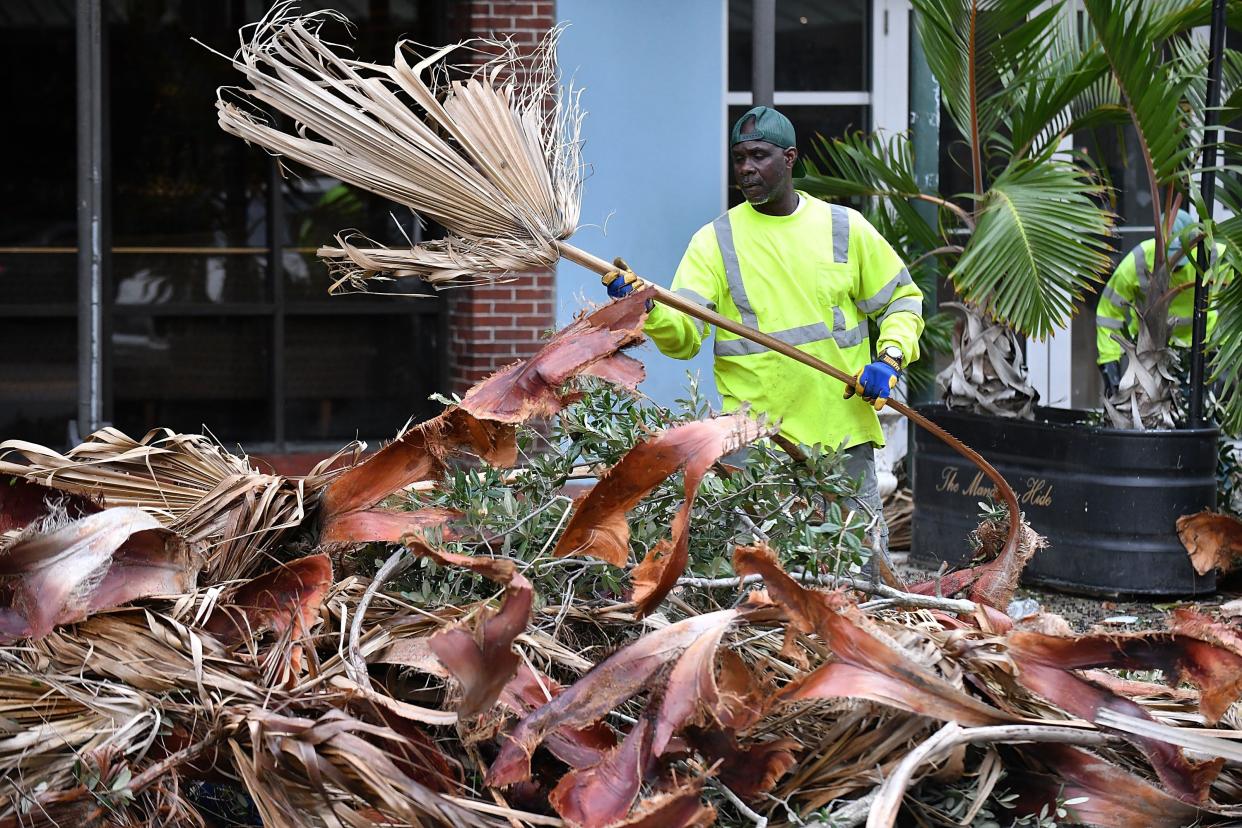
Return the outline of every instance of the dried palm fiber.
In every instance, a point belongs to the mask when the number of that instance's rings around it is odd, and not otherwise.
[[[1176,413],[1183,408],[1181,383],[1178,373],[1177,359],[1173,349],[1161,343],[1167,341],[1167,324],[1148,325],[1147,317],[1140,312],[1137,342],[1132,342],[1126,337],[1112,335],[1126,354],[1126,365],[1115,396],[1103,400],[1105,410],[1113,427],[1139,430],[1175,428]],[[1167,315],[1167,301],[1151,310],[1153,314]]]
[[[209,583],[245,577],[263,566],[268,548],[302,523],[309,503],[335,475],[334,466],[345,455],[357,453],[359,446],[353,443],[322,462],[305,479],[258,473],[245,456],[236,456],[203,435],[178,434],[166,429],[154,429],[138,441],[113,428],[106,428],[89,435],[84,442],[62,454],[41,445],[15,440],[0,443],[0,475],[10,475],[98,500],[105,507],[132,506],[144,510],[194,544],[205,543],[207,558],[200,582]]]
[[[522,56],[512,42],[480,40],[444,47],[411,64],[409,57],[416,45],[404,40],[396,45],[391,66],[341,58],[318,36],[325,22],[349,22],[337,12],[325,11],[296,16],[290,2],[278,3],[250,32],[232,61],[252,85],[250,89],[221,88],[216,106],[223,130],[405,206],[449,229],[449,237],[403,250],[355,246],[339,235],[341,247],[320,250],[339,277],[333,290],[365,290],[368,277],[418,275],[434,284],[492,278],[507,272],[551,267],[560,256],[552,241],[570,237],[578,221],[582,177],[577,93],[558,88],[555,48],[559,30],[553,30],[532,55]],[[271,107],[294,121],[292,129],[281,129],[245,100]],[[473,65],[453,66],[440,62],[454,53],[465,54]]]
[[[1026,358],[1016,335],[1010,328],[997,324],[987,324],[979,309],[960,303],[950,302],[944,304],[962,311],[963,323],[955,333],[955,344],[952,361],[937,377],[937,383],[949,407],[970,410],[984,410],[997,415],[1032,419],[1040,395],[1029,382],[1024,363]]]
[[[290,632],[226,640],[207,631],[229,592],[214,586],[167,600],[151,599],[142,607],[99,614],[22,648],[0,649],[0,771],[23,784],[0,791],[0,825],[16,811],[51,807],[42,790],[62,807],[91,793],[78,787],[81,759],[95,750],[117,748],[136,780],[163,776],[162,789],[179,774],[198,779],[205,773],[240,777],[260,805],[267,825],[366,824],[396,820],[409,824],[468,825],[492,824],[474,802],[459,803],[441,793],[460,791],[460,779],[442,777],[446,760],[423,738],[433,762],[422,762],[415,779],[418,734],[394,725],[394,716],[414,723],[453,724],[454,714],[385,698],[386,704],[370,704],[344,676],[341,627],[353,615],[362,591],[356,579],[346,579],[313,607],[323,623],[294,641]],[[472,608],[456,608],[446,617],[412,611],[398,599],[385,597],[372,603],[363,648],[370,656],[395,639],[435,629]],[[312,654],[307,670],[291,678],[275,666],[289,663],[289,652],[300,646]],[[272,607],[285,607],[287,595],[271,594]],[[129,808],[140,810],[149,804],[141,796]],[[135,814],[133,824],[149,824]]]
[[[909,549],[912,541],[912,525],[913,511],[912,492],[904,487],[895,490],[884,498],[883,505],[885,520],[889,529],[889,545],[891,549],[898,550]]]

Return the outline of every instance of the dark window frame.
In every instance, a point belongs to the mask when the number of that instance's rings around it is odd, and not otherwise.
[[[118,346],[109,337],[113,320],[155,319],[174,316],[264,319],[270,332],[270,363],[268,367],[271,385],[270,439],[245,441],[247,450],[279,453],[318,450],[342,443],[289,436],[289,393],[285,386],[288,351],[287,320],[307,317],[364,318],[378,316],[409,317],[413,328],[435,352],[434,386],[443,391],[449,388],[448,317],[445,297],[432,294],[416,300],[372,297],[339,297],[327,302],[286,297],[287,272],[282,258],[291,248],[285,237],[287,187],[276,158],[267,159],[267,179],[263,186],[266,238],[263,245],[244,248],[247,254],[264,257],[263,298],[257,301],[204,303],[178,301],[158,304],[118,304],[110,282],[110,259],[112,253],[123,254],[132,248],[113,246],[106,228],[111,212],[108,189],[113,185],[108,163],[108,143],[111,131],[105,107],[102,119],[82,110],[86,103],[79,95],[77,118],[104,156],[98,172],[104,183],[104,198],[89,214],[104,222],[102,282],[99,286],[103,325],[100,354],[103,383],[103,422],[112,420],[114,384],[109,371],[110,357]],[[7,320],[30,318],[80,322],[84,302],[0,303],[0,326]],[[0,254],[53,255],[76,254],[80,262],[87,253],[64,243],[0,246]],[[111,58],[96,43],[94,52],[78,37],[78,60],[90,60],[105,89]],[[106,18],[106,0],[77,3],[72,24],[77,32],[89,24],[91,10]],[[389,433],[359,435],[367,440],[390,438],[409,415],[432,414],[430,403],[426,409],[396,413]],[[427,0],[434,28],[441,29],[448,23],[444,0]],[[213,249],[234,250],[223,246],[205,245],[186,255],[210,256]],[[143,246],[143,252],[158,253],[176,245]],[[78,89],[81,79],[70,66],[66,74]],[[73,421],[66,430],[66,442],[72,442]],[[84,351],[79,326],[78,359]],[[83,171],[79,169],[79,189],[81,193]],[[445,39],[447,32],[430,33]]]

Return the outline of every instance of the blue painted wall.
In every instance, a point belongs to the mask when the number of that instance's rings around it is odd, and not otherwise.
[[[580,227],[572,243],[607,260],[622,255],[636,272],[667,287],[692,233],[724,211],[726,127],[724,105],[724,0],[558,0],[557,18],[571,24],[562,37],[558,55],[562,72],[584,90],[584,160],[594,167],[586,181]],[[668,405],[685,387],[687,370],[699,372],[703,389],[715,394],[708,340],[702,353],[691,361],[670,360],[648,343],[634,354],[646,364],[648,379],[639,387],[658,402]],[[562,262],[557,273],[557,323],[564,326],[580,308],[607,298],[597,276],[573,264]]]

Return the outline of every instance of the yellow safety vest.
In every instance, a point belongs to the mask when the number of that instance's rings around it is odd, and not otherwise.
[[[1124,331],[1130,342],[1136,341],[1138,332],[1138,316],[1134,309],[1145,300],[1150,271],[1155,262],[1155,240],[1151,239],[1135,247],[1119,264],[1103,289],[1096,310],[1097,342],[1097,362],[1103,364],[1121,360],[1122,348],[1113,338],[1113,332]],[[1193,288],[1188,288],[1179,292],[1173,299],[1168,310],[1168,322],[1170,330],[1170,343],[1179,347],[1190,347],[1192,338]],[[1189,260],[1182,258],[1184,263],[1170,273],[1169,284],[1170,289],[1193,282],[1196,270]],[[1224,244],[1217,244],[1208,268],[1214,268],[1217,259],[1225,253]],[[1217,316],[1216,310],[1208,310],[1206,330],[1210,333],[1215,327]],[[1197,256],[1197,247],[1191,254]]]
[[[744,202],[695,233],[672,281],[672,290],[729,318],[767,333],[854,375],[872,359],[866,320],[879,321],[878,347],[899,346],[909,364],[918,358],[918,339],[923,327],[922,296],[896,252],[860,213],[840,205],[831,205],[800,192],[802,202],[790,216],[766,216]],[[868,442],[883,446],[883,435],[873,408],[858,397],[844,400],[842,383],[768,349],[725,331],[716,331],[714,375],[726,411],[748,402],[753,410],[780,420],[782,434],[795,442],[847,448]],[[645,332],[664,354],[687,360],[698,353],[710,326],[657,304],[646,321]]]

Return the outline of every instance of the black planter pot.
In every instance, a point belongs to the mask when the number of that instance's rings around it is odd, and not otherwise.
[[[1110,596],[1194,596],[1215,591],[1215,573],[1197,576],[1176,533],[1176,518],[1215,506],[1217,435],[1215,428],[1139,432],[1086,425],[1083,412],[1040,408],[1033,422],[962,413],[938,404],[919,407],[919,411],[986,457],[1011,485],[1029,522],[1050,544],[1034,556],[1024,573],[1023,582],[1080,594]],[[979,501],[1000,501],[988,479],[960,455],[922,429],[915,429],[913,473],[914,503],[912,554],[922,559],[962,565],[971,557],[967,535],[978,525]]]

